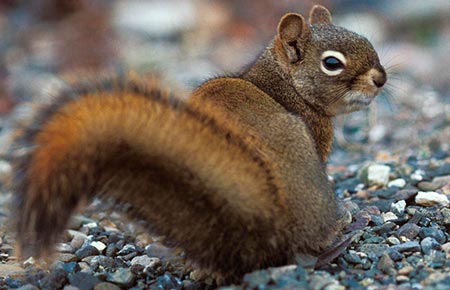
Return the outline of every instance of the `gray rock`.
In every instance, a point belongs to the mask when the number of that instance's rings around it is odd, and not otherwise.
[[[382,256],[385,251],[389,248],[389,246],[385,244],[364,244],[360,246],[360,251],[369,255],[370,254],[372,254],[378,257]]]
[[[392,246],[391,249],[396,250],[400,252],[415,252],[420,251],[420,244],[416,241],[411,241],[409,242],[403,243],[398,245]]]
[[[420,243],[422,250],[422,251],[425,255],[429,255],[431,252],[431,250],[436,249],[440,247],[440,243],[435,240],[434,238],[430,237],[425,237]]]
[[[102,266],[104,268],[113,268],[115,264],[114,258],[101,255],[97,255],[99,256],[94,256],[90,261],[90,265],[94,267],[98,266]]]
[[[75,252],[75,254],[80,260],[89,256],[95,256],[100,254],[97,248],[94,247],[90,245],[86,245]]]
[[[94,288],[100,281],[98,278],[88,273],[83,272],[80,272],[69,275],[69,280],[70,284],[84,290],[90,290]]]
[[[388,248],[387,253],[393,261],[399,261],[403,259],[404,257],[404,255],[397,250],[393,249],[389,249]]]
[[[395,268],[395,264],[394,262],[387,253],[384,253],[379,260],[377,264],[377,269],[389,275],[394,275],[396,272]]]
[[[136,278],[135,276],[129,268],[117,268],[115,272],[109,273],[108,272],[106,280],[113,283],[118,284],[124,287],[129,287],[133,285]]]
[[[419,233],[421,228],[417,225],[412,223],[406,223],[397,230],[397,236],[403,236],[411,240],[412,239],[414,239]]]
[[[446,239],[444,232],[438,229],[434,228],[422,228],[419,233],[419,234],[422,239],[426,237],[431,237],[441,244],[445,243]]]
[[[161,262],[159,258],[153,258],[149,257],[146,255],[141,255],[143,256],[138,256],[133,258],[130,263],[131,265],[135,265],[138,264],[144,266],[145,268],[149,268],[154,269],[160,265],[161,265]]]
[[[369,186],[386,186],[389,181],[390,166],[375,164],[369,166],[368,169],[367,177]]]
[[[121,290],[121,288],[111,283],[106,282],[102,282],[98,284],[94,287],[94,290]]]
[[[17,290],[39,290],[39,288],[31,284],[27,284],[25,285],[24,285],[16,289]]]

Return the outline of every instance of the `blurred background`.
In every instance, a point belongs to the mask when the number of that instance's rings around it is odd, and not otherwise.
[[[307,15],[313,4],[323,4],[332,11],[334,23],[364,35],[373,43],[389,73],[389,81],[385,92],[369,110],[337,118],[335,148],[331,161],[340,164],[361,159],[380,158],[410,151],[425,156],[448,153],[450,136],[450,0],[421,1],[417,0],[370,0],[366,1],[350,0],[329,1],[261,0],[130,0],[124,1],[114,0],[0,0],[0,133],[5,134],[11,129],[11,120],[24,113],[21,103],[44,97],[63,84],[62,77],[131,69],[142,73],[157,72],[167,81],[168,86],[188,91],[208,78],[226,73],[238,72],[240,68],[252,62],[275,34],[278,20],[285,12],[296,12]],[[3,137],[0,148],[7,148]]]

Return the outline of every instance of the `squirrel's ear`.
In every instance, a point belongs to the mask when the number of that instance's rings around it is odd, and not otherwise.
[[[331,14],[328,9],[323,6],[319,5],[314,5],[310,12],[309,19],[309,23],[312,24],[330,24],[332,23],[332,19]]]
[[[291,63],[299,62],[302,58],[302,49],[301,40],[304,40],[310,33],[309,27],[307,25],[305,19],[301,15],[294,13],[288,13],[283,16],[280,21],[278,25],[278,36],[285,51],[288,59]]]

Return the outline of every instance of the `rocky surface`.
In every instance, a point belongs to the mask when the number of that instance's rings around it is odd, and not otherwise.
[[[330,262],[314,270],[295,265],[262,270],[246,275],[241,285],[222,287],[228,289],[448,289],[450,282],[450,95],[449,22],[450,12],[447,1],[428,1],[425,6],[419,1],[333,1],[331,10],[340,12],[333,18],[342,25],[365,34],[373,42],[390,74],[387,92],[369,110],[336,119],[336,140],[328,171],[336,192],[353,223],[347,228],[352,243]],[[109,69],[118,63],[142,71],[156,71],[188,90],[210,76],[226,71],[233,71],[252,60],[274,33],[279,15],[286,11],[308,11],[309,2],[260,0],[256,1],[192,1],[183,0],[142,2],[130,0],[126,3],[110,1],[99,11],[115,11],[110,14],[99,13],[95,20],[109,21],[115,32],[106,29],[96,36],[100,48],[91,43],[82,47],[67,44],[58,50],[58,43],[77,25],[76,18],[64,14],[42,19],[26,5],[17,6],[0,3],[0,129],[0,289],[57,289],[74,290],[95,289],[214,289],[211,280],[195,281],[199,274],[185,264],[182,250],[165,248],[163,237],[150,236],[140,221],[129,221],[120,209],[106,202],[93,201],[82,213],[74,218],[56,248],[56,254],[48,264],[31,258],[18,262],[14,250],[14,236],[8,225],[10,214],[8,204],[12,194],[6,190],[10,165],[3,157],[9,147],[12,129],[10,121],[30,114],[30,106],[12,106],[26,100],[43,98],[52,87],[64,85],[58,75],[79,66],[60,59],[90,59],[85,53],[102,50],[105,46],[118,48],[89,56],[96,59],[95,68]],[[35,0],[42,5],[51,1]],[[168,16],[179,22],[168,21]]]

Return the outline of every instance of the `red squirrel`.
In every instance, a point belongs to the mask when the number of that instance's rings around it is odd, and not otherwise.
[[[131,215],[148,222],[150,231],[164,236],[169,243],[182,248],[196,267],[222,283],[238,282],[245,273],[258,269],[292,263],[296,254],[320,255],[339,233],[337,200],[326,174],[326,160],[330,153],[333,136],[332,116],[366,108],[381,90],[387,79],[386,74],[372,45],[364,37],[332,24],[330,12],[322,6],[313,6],[307,22],[300,14],[288,13],[279,22],[276,36],[256,61],[241,75],[211,79],[198,87],[187,101],[173,95],[158,82],[131,76],[113,77],[103,82],[77,86],[57,97],[55,102],[42,110],[33,125],[25,128],[26,135],[17,143],[29,149],[13,162],[18,236],[22,255],[42,255],[50,250],[80,202],[97,197],[114,198],[118,203],[125,202],[132,205]]]

